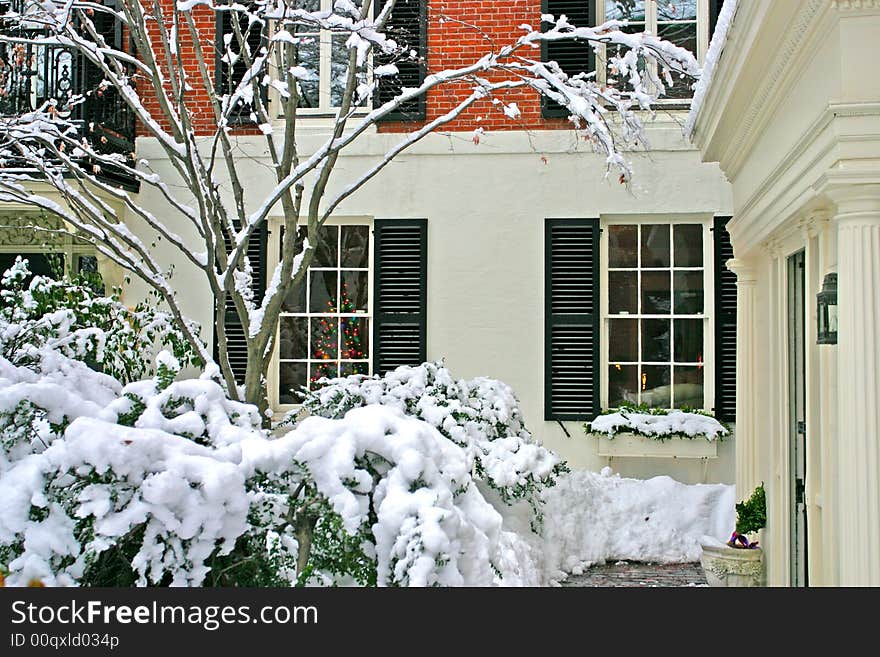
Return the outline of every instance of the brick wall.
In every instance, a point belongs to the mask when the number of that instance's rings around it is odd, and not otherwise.
[[[182,66],[188,78],[192,91],[188,92],[189,99],[187,105],[191,112],[192,120],[199,134],[209,134],[213,132],[214,124],[214,115],[209,95],[204,85],[195,52],[195,47],[188,28],[182,24],[178,37],[181,48],[181,62],[174,62],[174,66]],[[202,48],[207,68],[212,78],[216,82],[216,60],[214,41],[216,19],[214,11],[204,6],[196,6],[192,13],[195,23],[202,37]],[[156,95],[151,93],[152,83],[145,79],[138,79],[137,85],[141,92],[145,107],[166,131],[170,126],[161,109]],[[171,9],[177,0],[160,0],[163,10],[167,10],[167,16],[171,16]],[[236,128],[236,134],[261,134],[255,127]],[[146,134],[144,127],[139,125],[138,134]],[[157,46],[157,55],[161,55],[161,46]],[[159,39],[158,30],[154,30],[155,38]],[[161,62],[163,67],[167,78],[167,67]]]
[[[540,25],[541,0],[430,0],[428,26],[428,73],[471,64],[484,53],[511,43],[523,33],[517,26],[526,23],[536,28]],[[540,98],[531,90],[504,92],[499,98],[506,103],[516,102],[523,115],[517,120],[510,119],[488,100],[480,101],[455,121],[445,126],[444,130],[470,131],[479,126],[491,131],[502,130],[545,129],[569,126],[567,120],[542,120]],[[183,28],[178,37],[182,45],[182,65],[193,89],[189,94],[193,120],[200,133],[211,133],[213,125],[213,113],[207,92],[202,84],[194,49],[188,30]],[[449,111],[470,94],[470,87],[463,85],[444,85],[428,94],[426,108],[429,121]],[[202,34],[206,63],[211,75],[215,75],[214,37],[215,31],[215,14],[209,9],[200,5],[193,10],[195,22]],[[138,80],[138,86],[142,91],[146,108],[167,130],[167,125],[155,96],[149,93],[150,83],[146,80]],[[382,125],[382,132],[411,131],[417,124],[412,122],[400,123],[389,122]],[[235,129],[238,134],[260,134],[254,126]],[[161,0],[163,8],[170,8],[176,0]],[[142,126],[138,133],[145,132]]]
[[[428,73],[469,65],[486,53],[512,43],[524,32],[517,27],[525,23],[536,29],[540,26],[541,0],[509,0],[502,2],[491,0],[430,0],[428,10]],[[457,119],[445,126],[444,130],[470,131],[480,126],[489,131],[557,128],[571,126],[565,119],[546,120],[542,118],[540,97],[532,90],[516,90],[500,94],[499,99],[506,103],[516,102],[522,114],[518,120],[507,118],[490,100],[479,101]],[[451,110],[471,94],[468,85],[446,85],[428,93],[426,108],[427,120],[432,120]],[[411,131],[416,123],[384,123],[381,131]],[[533,57],[540,58],[540,50],[534,50]]]

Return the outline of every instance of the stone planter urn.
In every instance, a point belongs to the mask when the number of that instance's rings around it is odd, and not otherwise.
[[[761,548],[735,548],[722,544],[713,544],[701,543],[702,551],[701,564],[709,586],[716,587],[759,587],[764,586],[764,575],[763,552]]]

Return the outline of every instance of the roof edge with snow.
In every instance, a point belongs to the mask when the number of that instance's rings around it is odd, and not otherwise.
[[[700,78],[696,86],[690,109],[685,125],[685,133],[688,137],[692,137],[697,118],[704,99],[711,85],[715,68],[723,52],[731,25],[737,9],[738,0],[726,0],[719,14]]]

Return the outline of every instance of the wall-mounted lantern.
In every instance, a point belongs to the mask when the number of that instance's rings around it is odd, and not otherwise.
[[[817,344],[837,344],[838,317],[837,296],[837,273],[829,273],[824,278],[822,289],[817,295],[817,319],[818,323]]]

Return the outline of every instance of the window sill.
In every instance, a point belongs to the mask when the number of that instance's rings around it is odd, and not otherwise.
[[[586,435],[597,438],[597,455],[608,458],[677,458],[694,459],[717,458],[717,440],[709,440],[699,437],[691,439],[674,437],[664,440],[660,440],[630,433],[618,433],[612,438],[600,433],[590,433]]]

